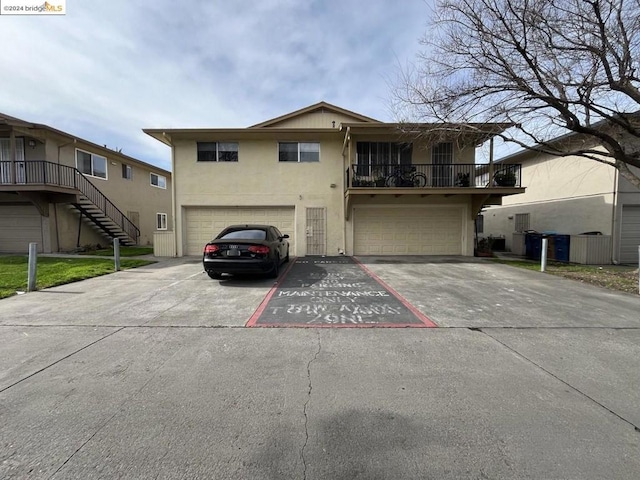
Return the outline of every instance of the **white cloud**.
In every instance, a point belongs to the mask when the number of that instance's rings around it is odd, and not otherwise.
[[[388,88],[386,81],[401,60],[413,58],[429,12],[423,0],[386,1],[372,0],[364,4],[355,0],[301,1],[297,0],[219,1],[87,2],[68,0],[66,16],[0,16],[0,63],[3,67],[0,84],[3,95],[0,111],[29,121],[40,122],[112,148],[122,148],[124,153],[167,169],[171,166],[169,149],[146,135],[140,129],[156,127],[245,127],[322,100],[383,120],[392,120],[387,110]]]

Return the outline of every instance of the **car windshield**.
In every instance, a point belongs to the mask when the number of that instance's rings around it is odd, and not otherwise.
[[[262,240],[266,240],[266,230],[248,229],[245,230],[236,230],[230,231],[220,236],[219,239],[239,239]]]

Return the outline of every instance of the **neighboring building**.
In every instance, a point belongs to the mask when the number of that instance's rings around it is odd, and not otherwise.
[[[38,252],[64,252],[88,245],[109,245],[116,236],[125,245],[151,245],[155,230],[165,230],[172,224],[171,205],[171,173],[120,153],[47,126],[0,114],[0,253],[26,253],[30,242],[38,243]]]
[[[500,203],[502,196],[522,192],[523,188],[476,186],[475,148],[509,126],[501,124],[479,125],[423,124],[409,126],[382,122],[326,103],[320,103],[244,129],[146,129],[146,133],[172,147],[173,201],[176,230],[174,250],[177,255],[201,255],[204,245],[228,224],[247,223],[273,224],[290,237],[292,255],[468,255],[474,255],[474,221],[483,204]]]
[[[523,151],[497,161],[495,165],[521,164],[525,192],[505,199],[502,206],[493,206],[485,209],[482,214],[482,236],[505,237],[507,250],[520,251],[523,246],[513,244],[514,240],[523,238],[512,233],[533,230],[541,233],[548,232],[570,235],[598,232],[605,236],[610,236],[610,241],[597,243],[605,246],[607,262],[622,263],[637,263],[640,240],[640,190],[622,177],[615,168],[596,161],[576,156],[559,157],[528,151]],[[557,141],[578,141],[577,135],[562,136]]]

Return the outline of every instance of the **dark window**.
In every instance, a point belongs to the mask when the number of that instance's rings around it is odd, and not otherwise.
[[[241,230],[235,230],[227,231],[218,237],[218,239],[241,239],[262,240],[266,239],[266,230],[250,229],[243,229]]]
[[[150,174],[150,184],[153,186],[158,187],[164,189],[166,189],[166,177],[157,174],[151,173]]]
[[[530,229],[530,213],[525,213],[523,214],[515,214],[515,232],[524,232]]]
[[[158,230],[167,230],[167,214],[165,213],[157,213],[156,216],[156,225]]]
[[[279,142],[279,162],[319,162],[320,158],[320,144],[316,142]]]
[[[402,165],[410,165],[412,162],[412,143],[370,142],[357,142],[356,149],[357,153],[356,164],[357,162],[356,174],[361,176],[380,175],[387,175],[394,170],[389,166]]]
[[[197,161],[202,162],[212,161],[213,162],[238,162],[238,143],[232,142],[197,142]]]
[[[77,169],[84,174],[105,179],[107,178],[107,159],[105,157],[80,150],[76,150],[76,161]]]
[[[126,164],[122,164],[122,177],[125,179],[131,180],[132,178],[132,168],[131,166]]]

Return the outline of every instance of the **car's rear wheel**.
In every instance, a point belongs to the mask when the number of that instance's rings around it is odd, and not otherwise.
[[[271,272],[270,275],[272,278],[276,278],[279,276],[280,262],[280,258],[278,254],[276,254],[274,261],[273,267]]]
[[[220,279],[222,276],[222,274],[220,273],[209,271],[207,271],[208,276],[212,279]]]

